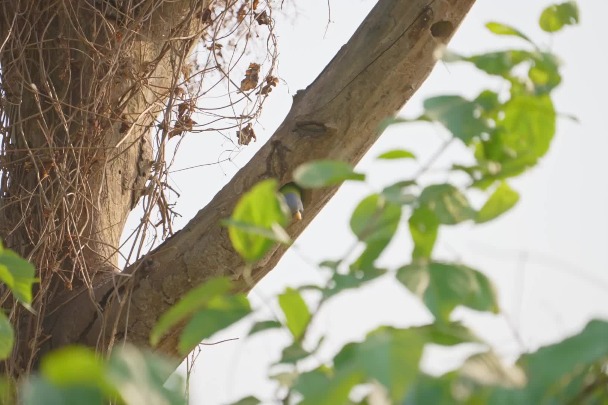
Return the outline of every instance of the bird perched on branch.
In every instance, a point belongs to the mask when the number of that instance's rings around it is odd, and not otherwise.
[[[302,189],[294,183],[290,182],[281,187],[279,190],[284,197],[286,203],[289,208],[294,220],[298,220],[298,221],[302,219],[302,214],[304,209],[302,199]]]

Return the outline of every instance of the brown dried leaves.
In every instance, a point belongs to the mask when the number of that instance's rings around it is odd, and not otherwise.
[[[241,145],[248,145],[251,141],[252,140],[256,141],[257,139],[251,123],[248,123],[246,126],[239,131],[237,131],[238,144]]]
[[[277,77],[270,75],[265,78],[266,83],[261,89],[259,92],[260,94],[265,95],[269,94],[269,93],[274,89],[272,88],[277,86],[279,81]]]
[[[256,63],[251,63],[245,73],[245,78],[241,81],[240,88],[241,91],[249,91],[254,89],[258,86],[260,69],[260,65]],[[257,94],[267,95],[274,89],[272,88],[277,86],[279,81],[277,77],[269,75],[265,79],[265,83]]]
[[[201,23],[208,26],[212,24],[213,22],[212,13],[211,9],[208,7],[201,11],[202,12],[197,13],[197,17],[200,18]]]
[[[193,128],[193,126],[197,124],[191,117],[191,116],[195,109],[195,104],[194,100],[189,99],[184,101],[177,106],[177,120],[174,126],[168,133],[169,139],[175,136],[183,135],[183,132],[191,131]]]
[[[272,22],[270,17],[265,10],[260,13],[254,13],[254,15],[256,22],[260,25],[271,25],[271,21]]]
[[[254,63],[250,63],[250,64],[245,74],[245,78],[241,82],[240,87],[241,91],[249,91],[254,89],[258,84],[259,80],[259,76],[260,64]]]
[[[259,5],[259,0],[254,0],[252,4],[251,10],[253,11],[253,15],[256,21],[260,25],[271,25],[271,19],[266,10],[265,10],[257,14],[255,11]],[[243,3],[237,11],[236,17],[238,23],[242,23],[246,17],[249,12],[248,7],[248,2]]]
[[[247,5],[245,4],[243,4],[239,9],[237,13],[237,22],[240,23],[245,19],[247,12]]]

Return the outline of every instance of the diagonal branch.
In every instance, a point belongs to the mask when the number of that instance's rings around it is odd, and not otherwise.
[[[242,282],[243,291],[252,288],[243,281],[243,262],[231,247],[226,230],[220,226],[220,220],[229,216],[241,195],[259,180],[272,177],[284,183],[289,181],[292,171],[300,164],[315,159],[336,159],[356,164],[379,136],[377,129],[383,119],[395,114],[422,84],[435,65],[434,52],[437,46],[447,43],[475,0],[380,0],[349,41],[308,88],[296,94],[291,110],[277,131],[246,166],[192,219],[188,225],[118,277],[98,285],[95,294],[98,306],[94,309],[87,293],[76,297],[57,310],[48,324],[52,337],[50,347],[73,341],[108,348],[113,340],[122,339],[147,347],[149,333],[159,316],[192,287],[215,276],[229,276]],[[337,191],[335,187],[311,191],[304,219],[292,225],[288,231],[296,239]],[[270,272],[285,252],[286,246],[277,246],[253,268],[252,277],[257,282]],[[177,330],[162,339],[159,349],[162,353],[177,356]],[[85,324],[70,323],[76,313],[89,321]],[[127,304],[122,298],[130,291],[131,297]],[[82,311],[89,311],[90,316],[83,316]]]

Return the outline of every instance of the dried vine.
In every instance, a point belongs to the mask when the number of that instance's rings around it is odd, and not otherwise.
[[[145,254],[150,245],[172,233],[173,195],[166,176],[183,136],[205,132],[234,134],[235,149],[254,139],[253,125],[265,98],[275,85],[276,39],[273,32],[272,9],[270,2],[243,0],[207,1],[120,0],[54,1],[2,0],[0,8],[0,234],[5,244],[35,264],[40,279],[31,315],[15,303],[7,291],[1,291],[1,301],[16,326],[18,346],[4,370],[14,377],[33,370],[41,348],[47,338],[43,320],[58,306],[70,299],[76,290],[89,289],[92,297],[95,284]],[[143,200],[140,224],[120,247],[121,237],[128,213]],[[246,60],[256,41],[264,44],[266,56],[254,63]]]

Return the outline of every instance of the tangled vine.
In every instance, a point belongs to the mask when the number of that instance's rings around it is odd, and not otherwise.
[[[278,80],[275,73],[277,52],[271,1],[255,0],[118,0],[54,1],[4,0],[0,7],[0,234],[5,244],[35,264],[40,279],[31,313],[16,304],[7,291],[1,291],[2,305],[16,325],[17,348],[5,367],[9,375],[18,376],[33,369],[47,339],[45,319],[76,290],[88,289],[92,299],[96,282],[120,271],[121,263],[131,263],[143,255],[150,244],[171,234],[175,214],[167,178],[173,159],[183,137],[207,133],[229,137],[237,149],[255,139],[254,125],[263,103]],[[142,208],[141,221],[121,245],[121,237],[127,216],[138,204]]]

